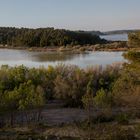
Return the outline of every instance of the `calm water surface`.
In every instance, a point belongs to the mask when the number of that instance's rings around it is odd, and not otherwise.
[[[109,64],[116,63],[124,62],[125,61],[121,54],[124,52],[91,52],[80,54],[74,54],[69,52],[65,53],[57,52],[32,52],[24,50],[16,50],[4,49],[0,49],[0,65],[4,65],[15,66],[22,65],[22,64],[28,67],[39,67],[41,66],[48,67],[48,65],[52,65],[54,66],[59,64],[60,63],[76,65],[82,68],[87,68],[85,67],[99,65],[105,66]]]
[[[128,41],[128,34],[115,34],[113,35],[101,35],[100,37],[107,40],[112,41]]]

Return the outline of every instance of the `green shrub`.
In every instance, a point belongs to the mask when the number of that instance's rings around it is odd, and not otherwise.
[[[116,115],[116,119],[119,124],[126,125],[129,123],[129,118],[127,114],[119,114],[117,117]]]

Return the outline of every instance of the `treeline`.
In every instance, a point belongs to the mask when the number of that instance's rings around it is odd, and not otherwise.
[[[96,35],[93,35],[89,33],[77,31],[72,31],[60,29],[48,28],[29,29],[25,28],[15,28],[1,27],[0,30],[0,44],[3,45],[16,46],[37,47],[55,46],[59,46],[76,45],[82,45],[91,44],[89,45],[96,44],[105,43],[106,41],[102,39],[100,39],[100,37]]]

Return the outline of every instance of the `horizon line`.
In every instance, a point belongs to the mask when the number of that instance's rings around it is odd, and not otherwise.
[[[76,31],[86,31],[84,32],[88,31],[86,32],[91,31],[99,32],[97,31],[102,32],[106,32],[119,31],[129,31],[130,30],[131,31],[136,30],[140,30],[140,28],[135,28],[121,29],[115,29],[103,31],[104,30],[96,30],[90,29],[92,30],[77,29],[74,30],[66,28],[61,28],[53,27],[49,26],[51,27],[47,26],[49,27],[45,26],[47,27],[27,27],[23,26],[25,27],[21,26],[0,26],[0,28],[12,28],[23,29],[21,28],[30,29],[40,29],[51,28],[63,30]]]

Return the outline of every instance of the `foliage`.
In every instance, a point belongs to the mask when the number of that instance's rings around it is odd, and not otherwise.
[[[33,93],[36,93],[37,89],[43,94],[45,102],[47,102],[47,100],[58,99],[63,100],[66,105],[69,106],[82,106],[82,102],[81,100],[87,91],[87,86],[90,81],[90,89],[92,93],[93,96],[95,96],[97,91],[101,89],[105,90],[106,92],[110,91],[115,80],[119,77],[119,73],[118,71],[119,67],[110,66],[105,69],[100,68],[98,69],[95,68],[83,70],[75,66],[68,66],[61,64],[55,67],[49,66],[47,69],[43,68],[37,68],[39,69],[32,68],[28,68],[23,66],[13,67],[6,66],[2,66],[0,70],[0,95],[2,99],[5,95],[10,95],[16,98],[13,100],[19,100],[20,96],[25,92],[23,100],[27,97],[28,98],[34,98]],[[32,97],[28,97],[31,93]],[[15,101],[12,102],[16,103]],[[16,106],[18,106],[17,103]]]
[[[136,51],[138,52],[134,51],[129,51],[128,53],[124,53],[124,55],[123,56],[127,59],[132,62],[140,62],[140,52]]]
[[[59,46],[76,45],[95,44],[99,43],[98,44],[106,42],[106,41],[102,39],[101,40],[99,36],[84,32],[79,32],[60,29],[48,28],[29,29],[25,28],[11,28],[1,27],[0,30],[0,44],[4,45],[15,46],[19,46],[34,47],[38,47],[55,46]]]
[[[112,93],[109,93],[107,94],[104,89],[100,89],[99,92],[98,90],[94,99],[94,102],[97,107],[102,108],[111,107],[111,106],[113,102],[113,98],[111,94]]]
[[[138,107],[140,104],[139,105],[140,89],[140,65],[139,56],[139,52],[132,52],[132,51],[125,54],[124,55],[129,61],[130,59],[129,63],[124,64],[123,69],[120,76],[116,81],[114,85],[113,90],[114,95],[116,98],[116,102],[121,105],[125,106]]]
[[[127,114],[119,114],[116,118],[117,122],[120,124],[128,124],[129,122],[129,118]]]
[[[28,109],[32,109],[36,108],[41,107],[44,105],[44,99],[43,90],[40,86],[34,87],[36,86],[32,85],[31,81],[29,81],[26,83],[20,84],[18,88],[16,87],[11,91],[5,91],[2,96],[1,94],[3,101],[2,99],[3,103],[3,108],[10,110],[8,111],[23,110]]]
[[[128,45],[131,47],[136,47],[136,48],[140,47],[140,31],[134,33],[130,33],[128,36]]]
[[[92,88],[92,84],[90,80],[89,83],[87,85],[86,94],[82,97],[82,101],[85,108],[86,109],[89,111],[91,110],[89,109],[92,109],[94,104],[94,100]]]
[[[55,80],[54,82],[55,84],[55,89],[54,87],[55,93],[55,97],[58,99],[63,99],[66,104],[72,106],[76,106],[81,105],[81,99],[84,94],[86,89],[85,90],[86,84],[88,79],[87,79],[84,71],[79,69],[79,68],[71,66],[69,67],[64,67],[67,69],[66,71],[64,70],[66,73],[67,74],[62,73],[58,74],[58,75]]]

